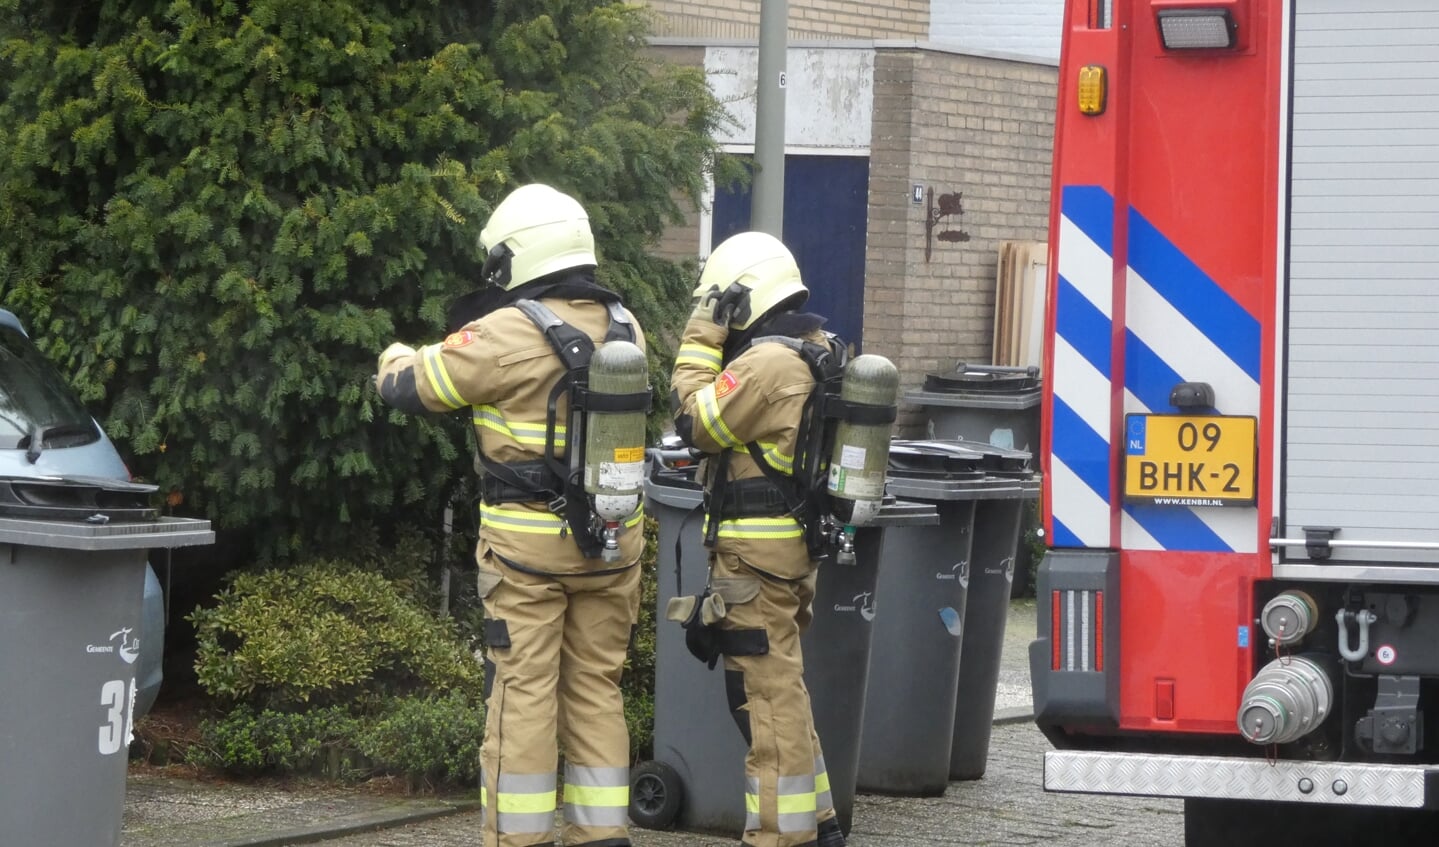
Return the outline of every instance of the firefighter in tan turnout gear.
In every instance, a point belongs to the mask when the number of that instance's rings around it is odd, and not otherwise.
[[[482,754],[483,844],[487,847],[533,847],[555,843],[558,742],[564,746],[562,842],[569,847],[622,847],[628,844],[629,743],[619,684],[631,629],[639,616],[642,534],[639,498],[589,497],[569,456],[583,448],[568,389],[576,374],[561,356],[595,349],[593,372],[602,354],[626,341],[642,347],[643,333],[615,294],[596,284],[594,243],[586,213],[577,201],[545,184],[518,187],[498,205],[479,238],[487,254],[482,288],[466,301],[470,319],[442,341],[415,351],[396,343],[380,356],[378,384],[382,398],[399,409],[415,413],[463,411],[474,419],[482,468],[478,578],[485,613],[487,714]],[[639,416],[638,442],[605,456],[605,473],[621,473],[637,492],[642,481],[645,390],[603,408]],[[599,517],[592,513],[599,502],[633,512]]]
[[[776,237],[751,231],[724,240],[707,260],[695,291],[696,307],[685,329],[672,377],[676,433],[707,455],[701,473],[706,489],[706,544],[711,547],[709,586],[702,597],[677,598],[666,617],[684,622],[688,649],[711,666],[722,655],[730,710],[749,748],[745,762],[746,823],[742,843],[756,847],[840,847],[845,843],[829,793],[828,779],[804,679],[799,637],[810,621],[817,566],[782,484],[792,473],[805,406],[817,381],[792,344],[754,342],[776,338],[808,341],[827,350],[833,337],[822,331],[822,317],[795,312],[809,297],[792,254]]]

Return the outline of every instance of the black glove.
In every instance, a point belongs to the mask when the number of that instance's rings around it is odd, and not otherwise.
[[[729,326],[746,323],[750,316],[750,289],[738,283],[733,283],[714,300],[713,319],[716,324],[723,326]]]

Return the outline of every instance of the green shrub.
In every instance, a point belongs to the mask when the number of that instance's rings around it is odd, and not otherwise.
[[[239,705],[222,717],[201,722],[199,742],[189,748],[187,756],[192,763],[250,775],[271,772],[303,772],[313,770],[321,760],[327,745],[347,746],[356,732],[357,722],[343,706],[332,706],[295,713],[268,710],[258,711],[246,705]]]
[[[412,788],[432,788],[442,785],[476,785],[478,781],[480,747],[483,739],[483,710],[456,692],[447,696],[427,698],[405,698],[394,702],[384,715],[365,724],[356,734],[355,745],[377,771],[406,777]]]
[[[458,691],[477,701],[483,675],[472,653],[458,640],[451,623],[436,618],[384,577],[331,562],[320,562],[292,569],[239,573],[218,597],[215,607],[198,609],[188,618],[196,627],[198,682],[215,698],[262,708],[293,709],[304,704],[321,706],[405,695]]]
[[[296,712],[260,710],[241,704],[227,714],[201,722],[199,741],[190,747],[187,756],[191,763],[240,775],[315,773],[346,781],[379,776],[402,777],[412,789],[473,787],[478,779],[480,746],[483,734],[483,709],[459,692],[441,696],[400,698],[385,704],[381,712],[371,715],[352,715],[348,706],[327,706]]]

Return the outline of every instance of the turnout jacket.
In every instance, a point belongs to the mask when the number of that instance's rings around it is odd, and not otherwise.
[[[508,463],[542,459],[545,451],[547,406],[553,387],[567,371],[540,329],[519,309],[508,305],[471,322],[442,341],[386,362],[377,378],[386,400],[404,408],[404,403],[386,393],[416,396],[426,410],[436,412],[469,411],[482,453],[493,462]],[[574,543],[565,520],[539,501],[497,504],[481,503],[478,560],[497,555],[506,564],[545,574],[570,574],[617,570],[636,563],[642,550],[642,510],[627,521],[620,542],[620,564],[585,558]],[[562,320],[588,335],[599,347],[611,323],[607,306],[595,300],[544,297],[538,300]],[[567,392],[557,399],[556,456],[566,455]],[[637,346],[644,348],[643,332],[630,314]]]
[[[729,448],[728,478],[734,481],[765,476],[745,445],[757,443],[768,465],[791,476],[802,411],[815,382],[810,369],[797,352],[780,343],[755,343],[727,364],[723,362],[723,346],[728,330],[703,319],[692,319],[685,328],[672,377],[676,433],[708,456],[699,472],[707,492],[712,492],[717,465],[714,455]],[[803,578],[816,564],[810,559],[799,521],[785,514],[771,517],[747,517],[723,520],[718,529],[716,551],[738,555],[754,568],[788,579]],[[826,335],[816,330],[802,337],[806,341],[826,345]]]

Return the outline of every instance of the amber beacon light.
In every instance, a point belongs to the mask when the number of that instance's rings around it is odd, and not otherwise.
[[[1103,113],[1106,105],[1107,89],[1107,79],[1105,67],[1098,65],[1086,65],[1079,69],[1077,92],[1079,111],[1085,115],[1098,115]]]

